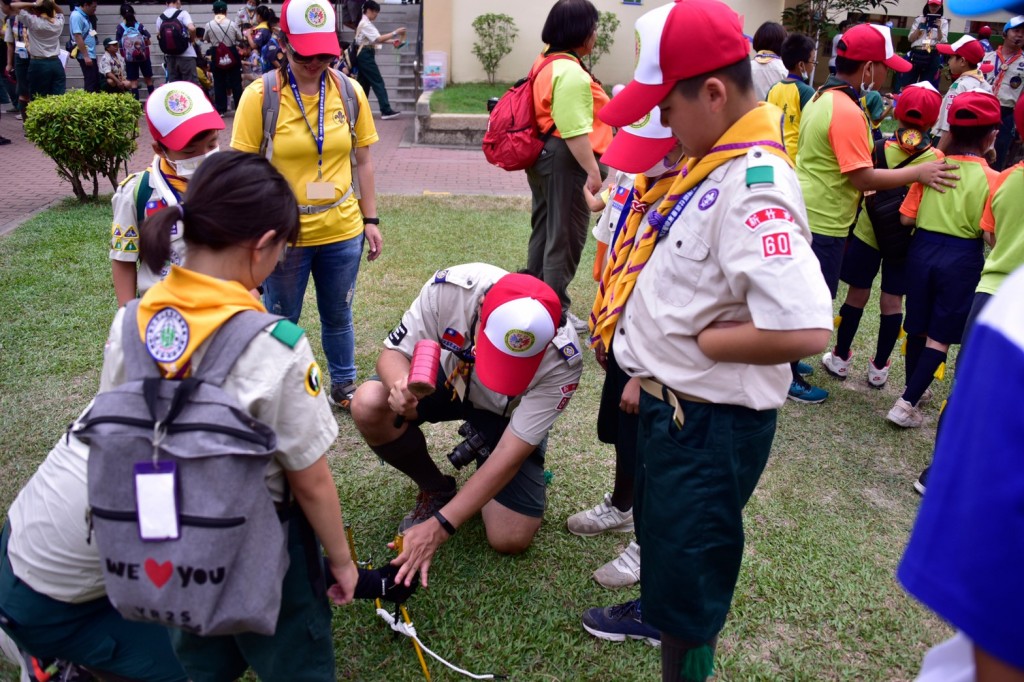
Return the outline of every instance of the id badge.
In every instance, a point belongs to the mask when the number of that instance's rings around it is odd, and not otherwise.
[[[335,197],[335,185],[331,182],[317,181],[307,182],[306,189],[307,200],[333,200]]]
[[[144,541],[156,541],[175,540],[180,537],[178,513],[176,502],[176,465],[172,460],[154,463],[148,462],[137,463],[134,467],[135,487],[140,537]]]
[[[97,36],[97,32],[95,29],[91,29],[88,34],[89,36],[94,38]]]

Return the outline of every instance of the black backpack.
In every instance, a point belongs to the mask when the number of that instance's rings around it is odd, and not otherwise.
[[[879,250],[883,258],[895,263],[904,261],[908,253],[913,227],[904,225],[900,222],[900,208],[909,191],[908,185],[895,188],[877,191],[864,197],[864,207],[872,224]],[[872,154],[874,169],[889,169],[885,153],[885,140],[876,141]],[[900,169],[910,164],[931,147],[917,151],[898,164],[895,169]]]
[[[190,36],[187,28],[178,18],[182,10],[178,9],[168,17],[163,15],[158,34],[158,43],[163,53],[167,55],[178,56],[186,52],[191,43]]]

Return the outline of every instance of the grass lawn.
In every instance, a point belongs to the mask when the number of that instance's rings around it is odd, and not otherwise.
[[[883,419],[903,383],[903,359],[894,359],[891,385],[880,392],[868,388],[863,376],[877,327],[877,306],[864,315],[853,377],[843,384],[826,377],[818,362],[814,381],[833,392],[833,399],[815,407],[789,403],[781,410],[774,450],[761,483],[746,509],[747,548],[732,611],[721,636],[716,663],[718,680],[909,680],[915,677],[924,650],[950,634],[944,625],[905,596],[892,577],[920,501],[910,484],[930,459],[938,408],[949,386],[939,382],[923,429],[901,433]],[[588,353],[580,389],[552,433],[547,463],[551,473],[547,515],[533,548],[520,557],[500,557],[488,548],[480,519],[469,521],[435,556],[429,589],[416,594],[408,607],[425,644],[469,671],[509,673],[517,680],[652,680],[659,676],[659,651],[637,642],[614,644],[589,637],[579,623],[583,609],[637,597],[637,587],[612,593],[595,584],[589,573],[622,550],[629,536],[579,538],[565,531],[566,516],[598,503],[613,481],[613,453],[595,438],[595,421],[603,373]],[[67,203],[37,216],[0,241],[0,295],[5,323],[0,330],[0,505],[3,511],[97,388],[104,339],[116,307],[107,258],[109,203],[81,207]],[[381,197],[385,244],[381,259],[362,266],[355,304],[358,375],[369,376],[382,340],[435,269],[460,262],[487,261],[512,270],[524,266],[528,231],[528,199],[477,197]],[[348,522],[352,523],[361,555],[385,562],[397,522],[414,503],[415,488],[404,476],[381,464],[363,443],[347,416],[338,414],[341,433],[329,456]],[[335,610],[335,635],[339,679],[413,681],[423,679],[409,642],[396,640],[366,602]],[[594,249],[591,240],[571,292],[577,314],[585,313],[595,286],[588,276]],[[428,428],[428,442],[443,471],[452,470],[444,457],[456,441],[455,426]],[[302,320],[323,366],[314,299],[310,294]],[[436,665],[430,665],[435,681],[464,679]],[[0,680],[15,679],[11,669],[0,665]]]
[[[492,97],[500,97],[511,87],[511,83],[496,83],[492,85],[485,82],[472,83],[450,84],[443,89],[434,91],[431,97],[431,112],[436,113],[481,114],[487,114],[487,100]]]

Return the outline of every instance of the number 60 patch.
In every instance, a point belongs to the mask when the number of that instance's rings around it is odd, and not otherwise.
[[[768,234],[761,236],[762,246],[762,257],[765,259],[776,257],[792,257],[791,243],[789,234],[784,231],[779,233]]]

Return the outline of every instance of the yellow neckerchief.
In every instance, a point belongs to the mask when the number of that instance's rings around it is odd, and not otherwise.
[[[195,350],[233,315],[244,310],[266,311],[263,306],[240,282],[223,280],[172,265],[166,278],[149,289],[139,302],[138,327],[140,336],[166,378],[184,378],[191,374],[191,357]]]
[[[662,176],[652,184],[650,179],[640,173],[635,176],[633,192],[633,199],[628,207],[624,207],[628,214],[622,228],[615,237],[610,254],[604,267],[590,317],[591,336],[590,345],[594,347],[599,339],[604,342],[604,347],[608,349],[614,327],[605,325],[611,305],[610,295],[614,290],[614,283],[624,269],[641,223],[648,209],[662,200],[674,182],[679,173],[675,170]]]
[[[593,336],[602,338],[607,349],[617,320],[634,288],[637,277],[650,257],[657,242],[660,230],[670,212],[686,193],[695,188],[716,168],[733,158],[746,155],[751,148],[756,146],[784,160],[792,168],[794,164],[786,152],[782,139],[782,128],[777,107],[762,102],[731,126],[704,157],[687,159],[664,200],[648,215],[647,228],[635,239],[629,252],[624,257],[625,262],[616,263],[615,269],[620,270],[611,285],[605,311],[595,327]]]
[[[782,58],[771,50],[759,50],[754,56],[755,61],[760,64],[767,64],[775,60],[781,59]]]
[[[159,169],[170,186],[177,191],[179,195],[183,195],[187,188],[187,180],[176,175],[174,169],[165,158],[159,156],[160,160]]]
[[[261,22],[254,27],[254,30],[268,29],[269,31],[269,25],[265,22]]]
[[[959,77],[968,76],[973,78],[980,82],[985,82],[984,76],[980,69],[974,69],[961,73]]]

